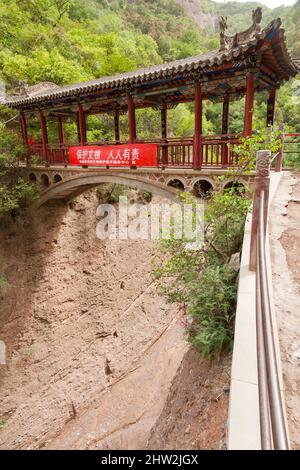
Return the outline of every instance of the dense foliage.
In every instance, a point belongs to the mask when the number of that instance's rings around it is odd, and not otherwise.
[[[154,272],[155,278],[159,280],[159,290],[170,303],[176,302],[180,304],[185,314],[184,325],[188,341],[203,355],[218,353],[224,349],[232,347],[236,299],[238,270],[230,264],[231,255],[240,251],[242,243],[245,218],[250,206],[251,200],[248,193],[237,192],[235,187],[226,190],[212,193],[210,198],[206,203],[204,215],[204,245],[200,249],[194,250],[186,249],[186,241],[173,239],[167,241],[163,241]],[[184,203],[188,195],[183,194]]]
[[[0,0],[0,78],[6,83],[8,92],[21,91],[24,83],[32,85],[45,80],[61,84],[68,84],[101,76],[113,74],[185,57],[218,48],[219,40],[215,24],[218,15],[227,15],[232,32],[249,26],[254,3],[229,2],[225,5],[208,0],[193,0],[206,15],[210,15],[215,21],[198,24],[188,17],[182,5],[188,2],[166,0]],[[294,55],[299,55],[299,33],[300,1],[293,7],[281,7],[274,10],[263,7],[264,13],[263,18],[264,24],[277,16],[281,16],[285,25],[290,49]],[[297,82],[283,86],[278,99],[277,122],[284,120],[289,130],[299,131],[300,101],[295,99]],[[193,135],[193,105],[182,105],[168,114],[170,134],[189,136]],[[109,116],[93,116],[89,120],[88,138],[92,141],[110,139],[112,126]],[[159,132],[157,112],[150,109],[138,112],[138,133],[140,137],[156,137]],[[220,105],[205,101],[204,133],[219,133],[221,128]],[[231,104],[230,132],[242,131],[243,126],[243,100]],[[256,97],[254,127],[260,129],[265,125],[266,97],[262,94]],[[76,138],[75,125],[68,125],[67,138],[71,141]],[[127,138],[126,117],[122,116],[122,137]],[[50,141],[55,139],[57,132],[49,126]],[[38,126],[33,123],[31,132],[36,135]]]

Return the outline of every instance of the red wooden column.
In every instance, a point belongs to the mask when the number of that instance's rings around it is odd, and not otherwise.
[[[26,119],[24,114],[21,110],[20,115],[20,122],[22,133],[23,141],[25,145],[28,145],[28,141],[27,124]]]
[[[118,109],[116,109],[114,114],[114,118],[115,136],[115,143],[118,144],[120,143],[120,113]]]
[[[81,103],[79,103],[78,106],[78,123],[79,127],[80,145],[83,146],[84,146],[86,142],[86,131],[85,114]]]
[[[200,82],[196,81],[195,84],[195,126],[194,135],[193,168],[196,169],[201,169],[202,163],[202,98],[201,87]]]
[[[276,97],[276,90],[275,88],[270,91],[268,100],[267,105],[267,111],[266,126],[268,127],[273,126],[274,122],[275,103]]]
[[[165,144],[162,148],[162,163],[165,165],[169,164],[168,163],[168,155],[167,138],[168,133],[167,122],[167,108],[168,107],[164,106],[161,109],[161,135],[162,143]]]
[[[129,92],[128,97],[128,109],[129,129],[129,142],[130,144],[134,144],[135,143],[136,135],[135,116],[135,111],[133,99],[132,95]]]
[[[58,117],[58,127],[59,139],[59,143],[62,145],[64,145],[64,135],[63,122],[61,117]]]
[[[246,94],[245,109],[244,130],[244,137],[251,137],[252,135],[253,110],[254,98],[254,77],[253,73],[249,73],[247,76],[246,83]]]
[[[41,133],[42,143],[43,155],[45,162],[48,162],[48,140],[46,122],[45,117],[43,112],[41,109],[39,110],[40,120]]]
[[[229,126],[229,96],[227,93],[224,98],[223,104],[222,123],[222,135],[226,135],[228,134]],[[227,143],[226,143],[222,145],[222,165],[225,166],[228,164],[228,148]],[[226,138],[223,139],[226,141]]]
[[[224,135],[228,134],[229,122],[229,95],[225,95],[223,103],[222,125],[222,134]]]
[[[64,145],[64,134],[63,121],[61,116],[59,116],[57,121],[59,138],[60,149],[59,150],[59,157],[60,161],[67,165],[67,160]]]

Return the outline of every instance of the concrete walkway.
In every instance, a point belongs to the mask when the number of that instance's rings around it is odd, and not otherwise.
[[[269,223],[270,246],[273,282],[273,296],[278,326],[286,406],[288,418],[288,425],[292,449],[300,449],[300,324],[300,174],[293,174],[285,172],[275,195],[271,208]]]

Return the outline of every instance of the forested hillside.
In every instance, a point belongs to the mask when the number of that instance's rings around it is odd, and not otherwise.
[[[67,84],[121,72],[189,56],[219,48],[219,35],[217,29],[219,15],[227,15],[231,32],[242,30],[251,24],[251,10],[259,4],[255,2],[244,3],[232,2],[222,4],[207,0],[32,0],[0,0],[0,79],[5,82],[9,93],[20,92],[24,87],[43,81],[50,81],[59,84]],[[294,55],[300,55],[300,0],[295,6],[278,8],[274,10],[263,7],[263,24],[278,16],[282,17],[289,42],[289,46]],[[300,103],[295,97],[297,93],[297,82],[285,84],[278,99],[277,121],[285,121],[288,128],[300,131]],[[169,114],[170,133],[181,135],[193,135],[193,105],[181,105]],[[220,104],[205,103],[204,131],[214,133],[220,132]],[[140,136],[154,135],[158,129],[157,117],[150,109],[138,117]],[[242,130],[242,102],[232,103],[230,124],[231,132]],[[259,128],[265,124],[265,95],[257,97],[254,127]],[[104,138],[110,130],[106,121],[95,119],[91,124],[89,135],[96,135],[98,139]],[[5,120],[13,115],[12,111],[2,110],[1,119]],[[14,127],[14,120],[9,126]]]

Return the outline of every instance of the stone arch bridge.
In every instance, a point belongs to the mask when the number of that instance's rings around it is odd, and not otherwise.
[[[36,204],[40,206],[50,201],[59,199],[64,200],[68,200],[73,198],[87,190],[98,186],[104,183],[111,183],[120,184],[131,187],[150,192],[159,196],[173,200],[177,200],[178,189],[188,191],[197,196],[205,195],[206,192],[211,190],[224,189],[230,186],[231,182],[227,175],[224,179],[224,174],[228,174],[228,170],[210,169],[206,171],[185,170],[173,169],[162,170],[157,168],[145,168],[138,170],[121,168],[117,169],[81,168],[66,168],[58,166],[56,167],[33,167],[24,169],[26,178],[30,181],[36,182],[40,190],[40,196]],[[240,179],[240,183],[245,186],[250,185],[254,177],[254,175],[243,175]]]

